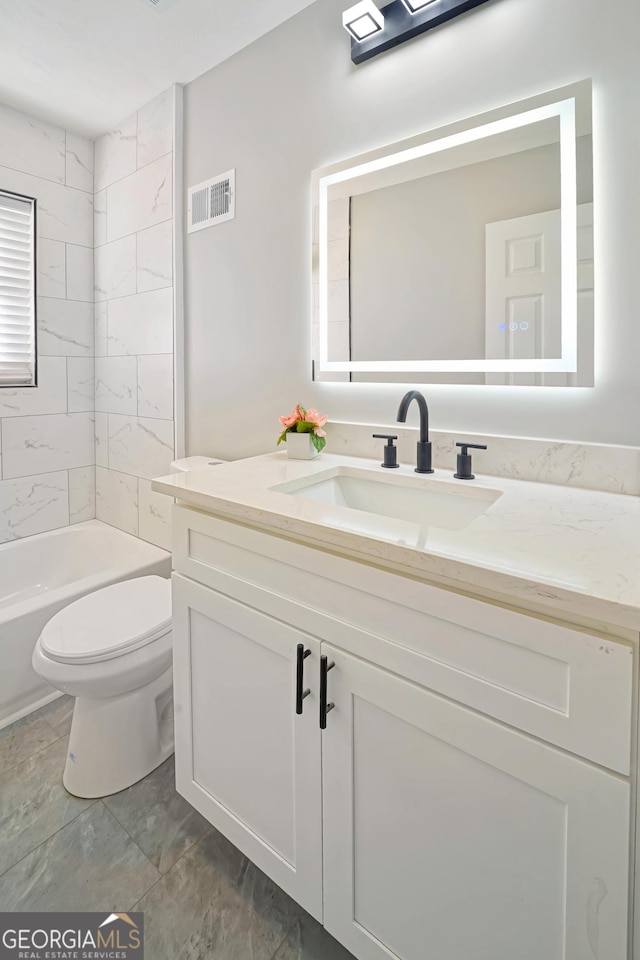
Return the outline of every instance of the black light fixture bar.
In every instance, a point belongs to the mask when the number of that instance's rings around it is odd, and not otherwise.
[[[381,8],[381,12],[384,16],[384,26],[382,30],[371,37],[359,42],[352,38],[351,45],[351,59],[357,65],[393,47],[478,6],[488,0],[435,0],[423,9],[411,14],[401,0],[393,0],[389,4]]]

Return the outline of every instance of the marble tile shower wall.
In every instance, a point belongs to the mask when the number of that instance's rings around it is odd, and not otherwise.
[[[0,388],[0,543],[92,518],[95,514],[94,440],[93,217],[93,142],[70,132],[0,105],[0,188],[37,198],[37,263],[39,382],[37,389]]]
[[[95,247],[95,310],[96,512],[99,519],[163,547],[170,547],[170,502],[150,490],[150,478],[167,473],[174,451],[173,394],[173,203],[174,92],[172,88],[127,119],[120,127],[96,141],[94,237]]]

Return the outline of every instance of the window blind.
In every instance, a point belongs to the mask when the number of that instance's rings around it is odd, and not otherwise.
[[[0,387],[9,385],[24,386],[35,385],[36,351],[35,312],[35,200],[0,190]]]

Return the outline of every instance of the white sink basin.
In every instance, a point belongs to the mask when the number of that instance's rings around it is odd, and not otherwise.
[[[465,482],[450,482],[429,477],[399,475],[368,468],[337,466],[313,475],[274,486],[272,490],[308,500],[414,524],[421,528],[433,527],[451,530],[461,530],[483,513],[501,496],[501,491]]]

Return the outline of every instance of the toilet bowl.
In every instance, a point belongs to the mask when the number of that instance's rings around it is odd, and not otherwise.
[[[77,600],[56,614],[44,628],[36,644],[32,660],[33,669],[52,686],[76,698],[63,779],[64,786],[73,795],[84,798],[101,797],[123,790],[144,777],[173,753],[173,717],[171,595],[170,581],[157,576],[149,576],[113,584]]]
[[[170,581],[157,576],[148,576],[115,583],[79,599],[58,612],[45,626],[36,644],[32,659],[33,670],[53,687],[76,698],[63,777],[64,786],[73,795],[84,798],[103,797],[125,789],[143,778],[170,756],[174,750],[173,717],[171,590]],[[172,461],[172,472],[184,472],[216,466],[224,461],[197,456]]]

